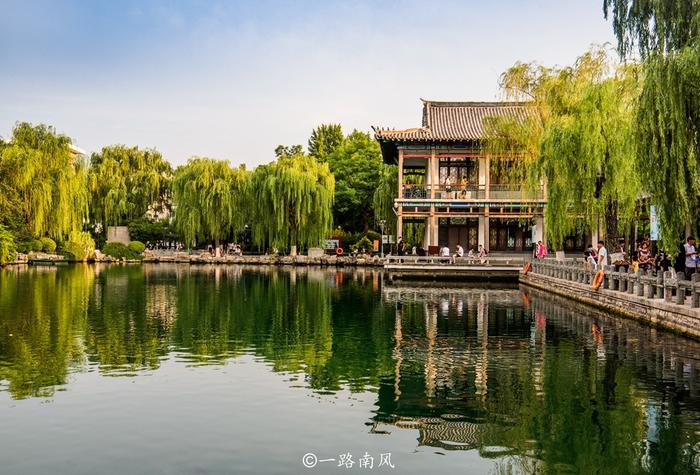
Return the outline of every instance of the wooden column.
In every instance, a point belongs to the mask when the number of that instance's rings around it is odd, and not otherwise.
[[[436,151],[434,147],[431,147],[431,154],[429,159],[430,175],[430,196],[431,200],[434,200],[436,195],[435,191],[436,187],[439,183],[439,169],[437,161]],[[435,206],[431,203],[430,210],[430,214],[427,220],[429,230],[428,233],[428,239],[427,246],[433,246],[437,245],[437,225],[435,215]]]
[[[404,155],[404,150],[399,147],[398,154],[398,198],[403,200],[403,177]],[[400,203],[397,208],[396,242],[398,243],[398,239],[402,237],[403,231],[402,206]]]

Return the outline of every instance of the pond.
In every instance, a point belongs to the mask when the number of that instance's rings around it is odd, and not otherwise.
[[[351,270],[157,264],[125,266],[24,267],[0,270],[0,473],[7,474],[277,474],[371,472],[394,473],[699,473],[700,461],[700,343],[625,320],[524,287],[389,283],[376,268]]]

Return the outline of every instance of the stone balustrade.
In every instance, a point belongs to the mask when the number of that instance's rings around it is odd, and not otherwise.
[[[700,308],[700,274],[693,274],[691,280],[687,280],[684,273],[671,270],[664,272],[646,271],[640,270],[635,272],[630,268],[626,271],[624,267],[604,266],[604,278],[600,288],[611,291],[652,300],[662,301],[692,308]],[[592,284],[597,270],[590,267],[585,266],[581,259],[567,259],[561,260],[549,259],[531,260],[532,267],[530,272],[534,274],[586,285],[593,291]]]

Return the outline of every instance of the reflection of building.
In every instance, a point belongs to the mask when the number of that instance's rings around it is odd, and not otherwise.
[[[520,183],[514,182],[509,173],[513,157],[490,158],[481,147],[489,118],[500,117],[519,119],[527,115],[527,105],[516,102],[440,102],[423,100],[423,127],[404,130],[373,129],[380,144],[385,163],[398,164],[398,187],[395,201],[398,235],[404,235],[405,227],[410,224],[424,226],[423,247],[448,245],[453,250],[458,242],[465,247],[475,249],[480,243],[492,251],[530,251],[533,239],[543,240],[543,210],[546,199],[546,188],[543,183],[537,191],[526,191]],[[583,247],[582,240],[571,245]]]

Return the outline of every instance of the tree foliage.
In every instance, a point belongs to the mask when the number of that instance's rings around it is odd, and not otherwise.
[[[44,125],[34,126],[23,121],[15,126],[12,137],[9,142],[0,146],[0,210],[8,214],[0,214],[0,222],[10,226],[17,232],[38,237],[46,235],[59,240],[76,230],[82,229],[83,221],[87,214],[86,165],[82,159],[71,152],[69,148],[71,141],[67,136],[59,134],[51,127]]]
[[[627,55],[636,49],[643,57],[659,53],[668,53],[676,51],[697,41],[700,34],[700,0],[603,0],[603,8],[606,18],[612,16],[613,29],[618,41],[618,49],[622,55]]]
[[[255,205],[255,211],[252,223],[252,237],[255,244],[260,247],[270,246],[284,249],[293,246],[309,247],[319,245],[322,240],[326,238],[332,226],[332,209],[335,186],[335,180],[327,164],[321,164],[314,158],[300,153],[287,157],[281,157],[275,162],[260,166],[254,171],[251,185],[252,201]]]
[[[170,182],[172,178],[172,170],[170,165],[157,150],[141,150],[137,147],[127,147],[123,145],[113,145],[102,149],[100,153],[92,153],[89,179],[91,216],[94,222],[101,223],[105,226],[114,225],[124,225],[130,221],[144,216],[149,209],[160,210],[167,206],[169,198]]]
[[[697,209],[700,178],[700,77],[700,0],[603,0],[606,17],[611,15],[613,28],[618,40],[618,49],[623,56],[638,52],[644,60],[644,79],[635,122],[638,159],[641,166],[641,175],[651,199],[658,209],[662,239],[667,247],[674,246],[676,238],[686,223],[694,220]]]
[[[173,201],[175,212],[175,225],[188,245],[194,245],[203,241],[218,241],[242,231],[246,220],[246,209],[252,204],[246,199],[248,195],[249,173],[244,169],[232,168],[227,161],[196,157],[189,160],[187,164],[177,168],[172,185]]]
[[[632,121],[638,88],[635,65],[616,65],[603,48],[595,48],[578,58],[572,67],[550,68],[535,64],[517,64],[502,75],[501,85],[508,97],[516,99],[530,98],[531,110],[526,120],[502,119],[491,121],[492,133],[486,148],[497,157],[515,158],[513,171],[532,188],[546,183],[548,198],[545,213],[547,237],[555,246],[562,245],[565,236],[583,229],[597,226],[598,217],[605,217],[608,237],[612,239],[634,217],[638,198],[642,191],[635,161]]]
[[[13,262],[16,258],[16,248],[13,234],[6,228],[0,224],[0,265],[4,265],[10,262]]]
[[[308,141],[308,153],[320,162],[326,161],[328,155],[334,152],[344,142],[345,138],[340,124],[322,124],[313,130]]]
[[[379,184],[380,172],[382,163],[380,147],[377,141],[371,138],[369,134],[355,130],[343,140],[341,144],[325,158],[335,178],[335,199],[333,209],[334,222],[346,230],[366,232],[369,228],[374,214],[373,205],[373,195]]]
[[[396,216],[393,207],[398,188],[398,167],[394,165],[381,164],[380,169],[377,187],[374,192],[372,201],[373,205],[375,220],[377,223],[381,220],[385,220],[386,224],[385,231],[388,234],[394,234],[396,226]]]

